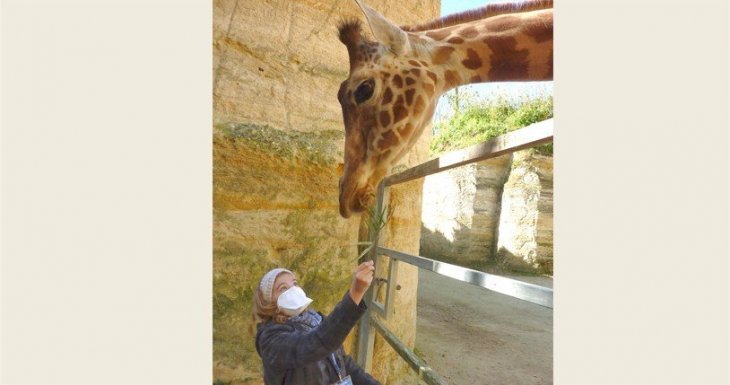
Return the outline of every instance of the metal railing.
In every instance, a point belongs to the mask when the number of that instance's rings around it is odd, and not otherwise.
[[[552,309],[553,305],[553,290],[548,288],[459,266],[385,248],[378,245],[379,234],[369,234],[369,241],[374,245],[366,258],[376,260],[380,256],[387,256],[390,260],[387,279],[383,280],[387,285],[384,302],[378,302],[375,297],[375,289],[368,290],[364,298],[370,309],[361,320],[358,331],[357,360],[361,367],[370,372],[372,368],[372,359],[375,331],[381,334],[385,340],[418,374],[420,379],[431,385],[445,385],[445,381],[392,333],[379,318],[388,319],[394,314],[394,295],[398,288],[397,281],[399,263],[406,263],[464,282]],[[376,211],[381,213],[387,199],[388,187],[457,167],[550,142],[553,138],[553,119],[548,119],[458,151],[453,151],[404,171],[386,178],[378,185]]]

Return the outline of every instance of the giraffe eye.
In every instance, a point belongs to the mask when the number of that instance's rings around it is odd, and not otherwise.
[[[374,89],[374,79],[369,79],[360,84],[357,88],[354,94],[356,103],[360,104],[370,99],[373,93]]]

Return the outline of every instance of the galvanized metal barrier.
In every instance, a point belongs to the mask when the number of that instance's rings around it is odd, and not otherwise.
[[[374,289],[368,290],[364,299],[370,308],[359,324],[358,344],[356,358],[361,367],[370,372],[372,368],[372,353],[375,335],[372,329],[380,333],[384,338],[414,370],[418,372],[421,379],[430,385],[446,385],[443,380],[391,332],[379,318],[387,320],[394,314],[394,296],[397,289],[398,263],[407,263],[432,272],[478,286],[552,309],[553,305],[553,290],[548,288],[459,266],[401,252],[378,246],[379,234],[369,234],[373,246],[367,258],[377,261],[378,257],[387,257],[391,260],[388,269],[388,278],[383,280],[387,285],[384,304],[375,299]],[[381,213],[387,198],[387,187],[471,163],[480,161],[552,141],[553,137],[553,120],[549,119],[461,150],[448,153],[402,172],[385,178],[378,187],[376,209]]]
[[[418,373],[418,377],[429,384],[446,384],[442,378],[435,372],[419,357],[415,353],[409,349],[391,332],[387,328],[381,321],[374,317],[370,317],[368,320],[401,357],[407,362],[412,369]]]
[[[475,270],[418,256],[410,255],[386,248],[378,247],[378,254],[390,256],[392,265],[395,260],[406,262],[423,269],[464,282],[468,283],[552,309],[553,305],[553,290],[549,288]],[[389,305],[392,301],[388,297],[385,302]]]

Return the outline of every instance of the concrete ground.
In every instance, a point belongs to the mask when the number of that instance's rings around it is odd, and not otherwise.
[[[467,384],[482,385],[539,385],[552,384],[553,310],[543,307],[420,269],[419,273],[417,334],[415,350],[448,384],[457,385]],[[552,288],[552,279],[548,277],[511,277],[517,279]]]

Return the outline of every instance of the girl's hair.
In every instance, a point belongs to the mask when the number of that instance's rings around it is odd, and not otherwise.
[[[261,289],[260,281],[255,291],[253,298],[253,318],[254,324],[264,323],[272,320],[277,323],[284,323],[289,317],[279,311],[277,304],[273,301],[267,302],[264,297],[264,294]],[[278,275],[285,273],[284,271]]]

